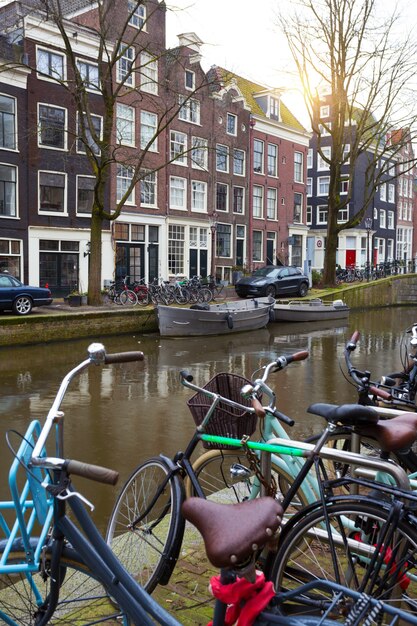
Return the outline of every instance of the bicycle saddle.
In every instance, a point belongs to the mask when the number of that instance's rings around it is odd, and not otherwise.
[[[347,426],[365,426],[378,423],[379,415],[372,407],[355,404],[336,405],[323,403],[315,403],[308,407],[307,412],[323,417],[329,422],[336,423],[340,423]]]
[[[371,436],[377,440],[380,445],[382,450],[386,452],[396,452],[409,449],[412,444],[417,440],[417,413],[406,413],[402,414],[388,420],[382,420],[372,426],[366,427],[361,427],[357,429],[360,435]]]
[[[264,497],[233,504],[220,504],[200,498],[193,497],[186,499],[182,506],[182,512],[185,518],[193,524],[200,532],[204,541],[207,555],[212,565],[218,568],[230,567],[244,562],[267,543],[277,531],[281,523],[283,512],[282,506],[271,497]]]

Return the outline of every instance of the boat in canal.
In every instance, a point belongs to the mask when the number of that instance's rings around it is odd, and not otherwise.
[[[274,307],[274,321],[297,322],[308,322],[329,320],[346,319],[350,311],[349,307],[341,300],[335,300],[331,302],[324,302],[320,299],[313,299],[309,300],[294,300],[287,302],[283,302],[277,301]]]
[[[181,307],[161,305],[157,305],[157,313],[160,336],[195,336],[218,335],[255,330],[265,327],[273,318],[273,308],[275,300],[269,297],[210,304],[205,303],[193,305],[189,307]]]

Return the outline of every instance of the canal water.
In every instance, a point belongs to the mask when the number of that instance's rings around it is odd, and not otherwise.
[[[103,338],[92,335],[90,340],[0,349],[0,499],[7,498],[7,475],[12,456],[6,444],[6,432],[12,430],[24,433],[31,419],[44,419],[64,374],[86,357],[86,349],[91,341],[102,340],[108,352],[142,350],[146,356],[143,362],[88,368],[71,385],[62,408],[65,412],[65,437],[67,457],[110,467],[120,472],[122,482],[140,462],[161,452],[168,455],[184,448],[193,431],[193,418],[185,402],[192,394],[179,383],[179,371],[186,368],[194,375],[197,385],[203,385],[218,372],[233,372],[247,377],[275,357],[307,349],[311,356],[305,361],[296,363],[269,378],[278,397],[278,409],[297,420],[291,434],[293,439],[304,438],[320,431],[321,420],[307,413],[306,408],[313,402],[347,403],[356,401],[356,392],[347,379],[343,356],[344,345],[355,329],[361,330],[361,339],[352,359],[358,368],[371,370],[373,380],[401,367],[401,353],[404,349],[404,330],[417,320],[416,308],[389,308],[350,314],[349,321],[305,324],[269,324],[268,328],[250,333],[218,337],[188,338],[161,338],[158,334],[138,335],[123,335]],[[78,479],[76,486],[96,507],[94,514],[97,523],[104,529],[118,489]],[[10,434],[11,441],[17,447],[17,435]]]

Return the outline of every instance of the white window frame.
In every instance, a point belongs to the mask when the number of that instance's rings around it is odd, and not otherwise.
[[[347,194],[349,190],[349,178],[344,178],[342,177],[340,181],[340,195],[347,195]]]
[[[170,176],[169,183],[169,205],[171,209],[182,210],[186,210],[187,200],[187,183],[186,179],[181,177],[175,176]],[[174,203],[174,195],[178,195],[178,199],[182,202]]]
[[[328,118],[330,114],[330,106],[328,105],[323,105],[321,106],[320,107],[320,117],[321,119],[326,118]]]
[[[306,205],[306,225],[311,225],[312,223],[313,209],[312,205]]]
[[[79,115],[77,111],[77,133],[76,152],[79,154],[86,154],[86,147],[84,150],[84,145],[79,138],[80,134],[79,129]],[[102,140],[103,134],[103,117],[99,115],[94,114],[90,114],[92,119],[100,120],[100,140]],[[92,136],[90,132],[88,127],[86,127],[86,139],[88,134],[90,133],[91,145],[95,144]],[[96,146],[97,150],[92,150],[98,157],[101,153],[99,146]]]
[[[182,132],[174,130],[170,130],[170,161],[176,165],[183,166],[187,166],[187,160],[188,139],[186,134]]]
[[[322,176],[317,178],[317,196],[328,196],[329,192],[330,178],[330,176]]]
[[[349,205],[346,205],[346,206],[338,211],[337,219],[337,223],[345,223],[348,221],[349,211]]]
[[[179,104],[180,106],[178,114],[178,118],[183,121],[194,124],[200,125],[200,120],[201,108],[200,101],[196,99],[190,98],[180,95],[179,98]]]
[[[116,105],[116,137],[117,141],[120,145],[135,146],[135,114],[136,112],[135,108],[123,103],[117,102]],[[128,134],[130,140],[125,137],[124,133],[127,128],[130,130]]]
[[[197,169],[207,171],[208,169],[208,140],[200,137],[192,136],[192,146],[190,154],[191,167]]]
[[[100,88],[99,71],[98,65],[96,64],[81,58],[77,58],[76,61],[77,68],[85,87],[87,91],[93,92],[97,92]],[[97,74],[96,77],[96,81],[90,79],[90,68],[94,68]]]
[[[140,90],[154,95],[158,95],[158,60],[146,51],[142,51],[140,55]]]
[[[393,183],[389,183],[391,184],[388,184],[388,201],[389,203],[394,204],[395,202],[395,186]]]
[[[379,193],[380,200],[385,202],[387,197],[387,188],[386,183],[381,183]]]
[[[195,81],[195,74],[192,70],[186,69],[184,73],[184,85],[185,89],[192,91],[194,91],[196,82]],[[187,84],[187,78],[190,77],[191,79],[191,86]]]
[[[37,102],[37,116],[38,132],[37,139],[39,148],[58,151],[67,151],[68,147],[67,145],[68,131],[68,112],[66,108],[58,106],[54,104],[42,102]],[[40,111],[40,107],[48,107],[52,109],[56,109],[64,112],[63,142],[63,147],[58,147],[46,145],[41,142],[41,134]]]
[[[158,119],[157,114],[145,110],[141,110],[140,131],[140,148],[143,149],[147,148],[148,151],[154,152],[158,152],[158,136],[156,135],[158,127]],[[152,137],[149,131],[144,135],[144,128],[153,130]],[[154,121],[154,125],[149,123],[150,119]],[[153,142],[149,143],[153,137]]]
[[[313,194],[313,178],[311,177],[307,177],[306,182],[306,193],[307,197],[311,197]]]
[[[328,216],[328,205],[318,205],[317,208],[317,219],[316,221],[317,225],[325,225],[327,224]]]
[[[263,247],[264,249],[263,240],[263,231],[256,229],[252,231],[253,249],[252,255],[253,257],[253,261],[257,262],[261,262],[263,259]],[[258,232],[260,236],[259,247],[260,252],[259,256],[255,256],[255,251],[258,247],[258,243],[255,239],[254,235]]]
[[[6,182],[10,182],[14,183],[14,192],[15,198],[14,196],[15,215],[10,215],[0,214],[0,220],[7,219],[14,219],[14,220],[19,218],[19,192],[18,185],[19,181],[18,170],[18,166],[8,163],[0,163],[0,166],[14,170],[15,181],[4,181]],[[39,201],[38,204],[39,207]]]
[[[312,169],[313,165],[313,149],[311,148],[309,148],[307,154],[307,169]]]
[[[52,49],[39,46],[36,46],[36,57],[37,77],[41,80],[45,80],[51,82],[61,82],[66,80],[66,68],[65,55],[57,51]],[[52,65],[52,73],[46,72],[39,70],[39,57],[40,53],[46,53],[50,57],[56,56],[60,58],[62,62],[62,75],[58,74],[54,77]],[[48,61],[48,70],[51,65]]]
[[[343,158],[343,165],[347,165],[350,164],[350,157],[348,156],[350,152],[350,144],[344,144],[343,149],[342,160]]]
[[[245,214],[245,188],[241,186],[235,185],[233,185],[232,194],[232,203],[233,201],[232,212],[236,215],[240,215],[240,216]],[[235,197],[234,190],[236,189],[240,189],[242,193],[241,192],[242,204],[242,211],[235,211],[234,201]]]
[[[233,151],[233,174],[237,176],[245,176],[246,170],[246,154],[244,150],[236,148],[234,148]],[[238,161],[238,162],[242,164],[242,171],[240,172],[236,170],[235,165],[236,160],[235,159],[236,153],[239,153],[244,157]]]
[[[324,159],[318,151],[317,154],[317,171],[325,171],[329,170],[330,166]],[[331,157],[331,146],[322,146],[321,148],[322,152],[326,158],[330,159]]]
[[[216,211],[223,213],[221,214],[227,213],[229,212],[230,204],[230,195],[229,186],[228,184],[221,181],[217,181],[215,186],[216,200],[215,198]],[[220,186],[226,190],[225,209],[219,208],[218,201],[219,193],[218,195],[218,190],[219,186]]]
[[[298,151],[294,151],[294,182],[300,183],[304,182],[304,154]]]
[[[125,193],[121,187],[119,192],[119,182],[128,181],[125,185],[126,190],[130,183],[133,178],[133,167],[127,167],[124,165],[119,163],[117,164],[116,179],[116,197],[117,203],[120,203],[121,199]],[[124,205],[135,206],[135,187],[134,186],[132,190],[126,201],[125,199]],[[131,172],[132,176],[126,175]]]
[[[143,172],[144,175],[139,182],[140,192],[140,197],[139,195],[140,202],[140,206],[144,207],[157,208],[157,191],[158,187],[157,172],[153,171],[149,172]],[[142,202],[142,184],[153,185],[153,194],[154,202]],[[154,180],[149,180],[152,176]]]
[[[266,197],[266,214],[268,220],[277,221],[277,212],[278,190],[272,187],[268,187]]]
[[[91,217],[91,212],[85,212],[79,211],[79,181],[81,178],[86,179],[90,179],[95,182],[95,178],[94,176],[86,175],[82,174],[84,175],[76,175],[76,214],[79,216],[88,218]]]
[[[38,181],[37,185],[38,201],[37,208],[38,206],[38,214],[43,215],[68,216],[68,180],[67,173],[62,171],[42,170],[38,170]],[[41,209],[41,201],[40,184],[41,174],[51,174],[63,176],[65,182],[64,187],[64,204],[63,211],[49,211]]]
[[[121,44],[120,48],[119,57],[116,64],[116,79],[118,83],[122,83],[126,86],[130,87],[134,87],[135,84],[133,66],[135,59],[136,53],[134,47],[126,44]]]
[[[319,131],[320,136],[324,137],[325,136],[329,136],[330,134],[331,126],[331,122],[326,122],[326,124],[320,124],[318,125]]]
[[[238,117],[234,114],[227,112],[226,117],[226,133],[229,135],[233,136],[237,136]],[[230,124],[230,122],[232,127],[231,130],[229,128]]]
[[[18,152],[18,131],[17,133],[18,125],[17,98],[6,93],[0,93],[0,96],[4,97],[5,99],[13,101],[13,113],[4,112],[0,115],[0,119],[4,115],[12,116],[13,120],[13,142],[14,146],[12,147],[4,146],[0,145],[0,150],[5,150],[11,152]],[[5,125],[3,123],[3,128]]]
[[[390,210],[387,213],[387,228],[390,229],[394,229],[394,211]]]
[[[254,173],[259,174],[264,174],[265,147],[265,145],[264,141],[260,140],[261,139],[255,138],[253,144],[253,169]],[[260,169],[255,169],[255,154],[260,156]],[[259,145],[262,149],[260,150],[255,151],[255,145]]]
[[[279,153],[277,144],[269,143],[267,145],[267,175],[277,178],[278,176],[278,155]],[[270,155],[270,148],[275,149],[275,155]],[[270,169],[270,165],[271,161],[275,167],[271,168]]]
[[[216,144],[216,171],[225,173],[229,173],[229,147],[223,144]],[[221,163],[218,156],[225,159],[225,164],[224,168],[219,166]]]
[[[386,211],[385,209],[381,209],[380,211],[379,218],[379,224],[380,228],[386,228]]]
[[[138,4],[133,0],[128,0],[128,10],[131,15],[128,21],[129,25],[133,27],[146,32],[146,8],[144,4]]]
[[[252,211],[254,219],[263,219],[264,211],[264,187],[260,185],[253,185],[252,192],[253,196],[252,201]],[[260,191],[260,193],[256,195],[254,191]],[[255,202],[255,198],[258,202]]]
[[[393,261],[394,259],[393,255],[394,251],[394,240],[392,239],[387,239],[387,247],[386,245],[387,253],[387,261]]]
[[[204,181],[191,180],[191,212],[207,213],[207,183]],[[202,202],[197,203],[194,201],[198,198],[202,199]]]

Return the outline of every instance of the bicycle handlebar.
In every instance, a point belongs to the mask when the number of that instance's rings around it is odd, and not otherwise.
[[[131,351],[127,352],[108,354],[105,355],[104,363],[107,364],[119,363],[140,361],[144,360],[144,356],[143,352],[139,351]]]
[[[116,485],[119,477],[119,473],[111,469],[74,460],[67,460],[64,465],[70,475],[72,474],[105,484]]]

